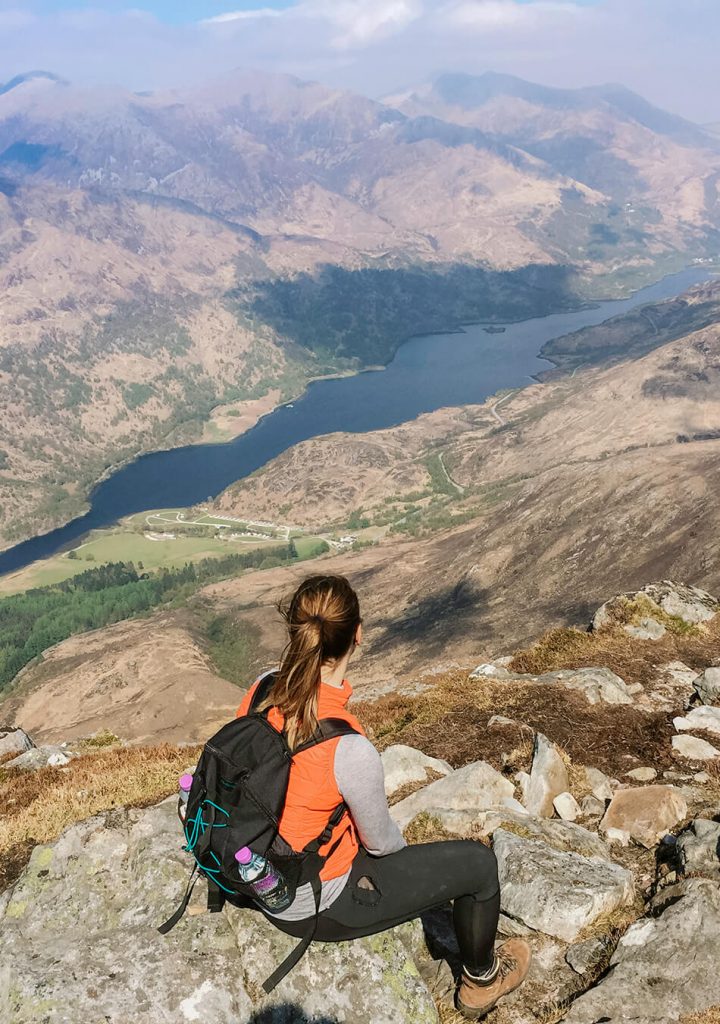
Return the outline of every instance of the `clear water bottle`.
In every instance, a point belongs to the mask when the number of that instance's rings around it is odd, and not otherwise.
[[[270,912],[280,912],[286,909],[293,901],[282,874],[263,857],[252,852],[249,847],[243,847],[236,852],[235,856],[240,877],[243,882],[249,885],[255,898],[265,906]]]
[[[184,822],[186,817],[189,794],[193,781],[193,775],[189,773],[184,773],[179,780],[179,792],[178,813],[182,822]]]

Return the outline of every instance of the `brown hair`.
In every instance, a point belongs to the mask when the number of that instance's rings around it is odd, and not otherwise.
[[[315,575],[305,579],[293,593],[278,604],[278,609],[286,622],[290,639],[284,650],[275,682],[267,698],[257,710],[275,705],[284,715],[286,739],[293,750],[312,736],[318,725],[318,692],[321,679],[321,666],[328,661],[342,658],[353,645],[357,628],[361,621],[357,595],[345,577],[336,575]]]

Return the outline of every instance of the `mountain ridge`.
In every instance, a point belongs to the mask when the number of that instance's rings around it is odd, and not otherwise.
[[[458,125],[428,114],[412,118],[365,98],[288,77],[238,73],[196,89],[139,96],[117,88],[91,90],[53,82],[36,90],[33,77],[0,95],[0,248],[2,257],[0,529],[3,544],[46,530],[80,512],[90,488],[110,466],[149,449],[192,441],[212,407],[279,389],[286,398],[298,394],[309,377],[381,362],[400,340],[393,317],[377,318],[372,350],[363,351],[357,328],[357,311],[413,307],[417,290],[433,296],[433,284],[450,285],[453,322],[477,317],[478,294],[484,296],[482,315],[509,319],[519,314],[491,287],[498,275],[573,268],[573,283],[543,296],[531,313],[579,303],[622,264],[638,277],[679,258],[677,252],[706,253],[720,229],[720,204],[715,201],[720,172],[707,167],[706,154],[676,146],[643,186],[643,199],[631,213],[614,197],[612,179],[638,181],[647,168],[627,166],[603,148],[561,162],[478,125]],[[310,322],[289,322],[283,302],[300,294],[308,317],[327,306],[326,281],[340,276],[344,289],[331,297],[337,314],[319,345]],[[588,164],[598,172],[585,183],[575,176]]]
[[[441,73],[419,86],[388,95],[385,100],[391,107],[398,98],[402,107],[416,96],[421,100],[426,100],[427,94],[435,91],[446,103],[453,103],[470,110],[500,96],[508,96],[561,109],[578,109],[591,108],[599,100],[632,117],[645,127],[696,144],[700,141],[712,146],[713,140],[704,127],[678,115],[672,114],[654,105],[621,83],[610,83],[572,88],[562,88],[542,85],[510,74],[488,71],[481,75],[461,73]]]

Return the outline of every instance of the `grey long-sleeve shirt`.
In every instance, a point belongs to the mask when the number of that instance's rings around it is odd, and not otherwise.
[[[384,774],[382,762],[376,749],[368,739],[359,735],[348,735],[340,738],[337,744],[334,762],[334,773],[337,786],[351,814],[363,847],[372,855],[382,856],[401,850],[406,844],[399,828],[390,816],[384,788]],[[300,920],[314,915],[315,907],[311,886],[307,884],[298,888],[295,899],[288,909],[273,916],[290,921]],[[332,904],[346,885],[350,871],[339,877],[323,882],[320,909],[324,910]]]

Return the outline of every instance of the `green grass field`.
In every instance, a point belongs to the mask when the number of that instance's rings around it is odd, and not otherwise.
[[[72,552],[58,554],[0,579],[0,596],[21,592],[33,588],[57,583],[89,568],[109,562],[133,562],[139,570],[153,571],[162,568],[173,568],[205,558],[219,557],[260,547],[271,547],[283,542],[282,538],[270,535],[266,541],[255,537],[228,539],[183,535],[183,524],[177,520],[178,513],[194,524],[216,526],[223,521],[210,516],[194,516],[189,509],[141,512],[111,529],[94,532]],[[300,559],[310,557],[321,540],[316,536],[294,537]],[[151,539],[147,534],[175,533],[175,539]],[[227,534],[241,530],[241,523],[223,523],[228,526]],[[145,533],[136,532],[139,525],[145,526]]]

